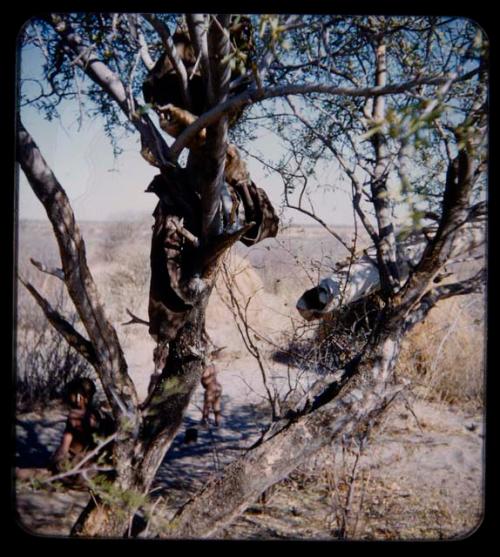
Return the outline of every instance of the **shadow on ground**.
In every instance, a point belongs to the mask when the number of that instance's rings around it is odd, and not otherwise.
[[[56,450],[61,438],[65,425],[65,419],[63,415],[51,418],[45,418],[35,419],[32,417],[20,418],[16,420],[16,443],[15,466],[21,468],[38,468],[47,466],[51,455]]]
[[[220,472],[225,465],[240,455],[257,440],[267,421],[264,410],[253,404],[242,405],[237,407],[231,405],[229,401],[225,401],[226,409],[219,428],[214,426],[213,421],[206,425],[189,415],[185,416],[181,427],[158,472],[154,487],[182,489],[190,491],[207,481],[209,477]],[[36,417],[31,414],[16,419],[16,443],[15,466],[19,468],[42,468],[46,467],[52,454],[59,444],[65,425],[65,415],[50,417]],[[195,429],[197,434],[196,441],[185,443],[186,431]],[[192,415],[199,415],[196,409]]]
[[[211,477],[220,473],[228,463],[239,456],[257,440],[265,424],[265,413],[254,405],[249,404],[232,408],[225,414],[219,427],[215,427],[212,422],[208,425],[204,425],[189,416],[185,416],[183,424],[163,462],[158,471],[154,487],[190,491],[197,489]],[[186,431],[193,428],[197,430],[197,439],[193,442],[185,442]]]

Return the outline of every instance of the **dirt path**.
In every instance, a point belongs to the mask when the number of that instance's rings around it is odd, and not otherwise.
[[[420,401],[411,402],[411,410],[401,401],[393,406],[373,431],[359,460],[346,523],[346,536],[362,539],[435,539],[463,536],[478,524],[482,503],[482,477],[483,425],[481,415],[469,416],[452,407]],[[221,473],[223,467],[257,439],[269,407],[262,398],[262,381],[250,359],[221,361],[220,379],[224,387],[223,422],[219,428],[200,426],[202,390],[196,392],[181,429],[158,474],[155,495],[163,497],[156,513],[161,516],[163,501],[173,508],[194,494],[212,475]],[[341,519],[334,509],[344,506],[349,487],[346,479],[351,472],[356,452],[352,443],[349,448],[333,446],[324,450],[312,461],[272,489],[265,504],[255,504],[229,529],[219,535],[225,538],[332,539],[338,536]],[[72,523],[86,502],[86,494],[79,492],[34,493],[24,489],[18,493],[18,512],[27,530],[48,534],[67,534]],[[18,462],[22,465],[40,465],[57,444],[65,420],[61,411],[53,410],[42,416],[31,414],[20,416],[17,423],[18,445]],[[193,443],[183,443],[187,427],[197,427],[198,439]],[[276,365],[272,372],[281,380],[287,375],[285,366]],[[153,522],[150,533],[157,534]]]
[[[359,459],[351,489],[349,480],[357,454],[354,445],[329,447],[268,492],[265,503],[256,503],[219,537],[239,539],[335,539],[342,535],[358,539],[435,539],[461,536],[475,528],[481,515],[483,463],[483,424],[481,415],[467,415],[456,406],[426,402],[420,399],[411,402],[411,412],[401,400],[387,412],[382,422],[375,427]],[[200,427],[203,392],[200,384],[188,409],[182,427],[157,475],[155,497],[162,497],[157,508],[158,517],[193,495],[212,475],[221,473],[223,467],[257,439],[269,412],[260,372],[254,360],[247,356],[230,310],[224,302],[224,289],[219,283],[208,307],[207,322],[215,345],[227,347],[217,365],[223,389],[223,421],[219,429]],[[329,238],[322,244],[314,229],[297,231],[278,248],[271,242],[251,250],[240,248],[228,263],[237,281],[237,295],[245,303],[250,298],[249,322],[279,346],[281,336],[295,328],[298,315],[292,302],[311,282],[291,254],[299,254],[306,265],[311,259],[335,258]],[[127,318],[126,308],[130,308],[138,315],[147,316],[148,260],[143,248],[144,237],[137,234],[127,235],[127,241],[111,254],[109,245],[103,260],[97,240],[109,237],[100,230],[94,236],[92,263],[100,291],[106,300],[124,349],[130,372],[141,398],[145,397],[152,368],[153,342],[144,326],[121,326]],[[16,502],[20,521],[26,529],[41,534],[65,536],[88,499],[85,493],[73,491],[56,492],[34,491],[18,485]],[[17,444],[16,465],[23,467],[43,466],[59,441],[65,420],[62,408],[19,416],[16,424]],[[271,373],[280,391],[285,392],[296,381],[296,371],[289,374],[285,365],[273,362]],[[195,443],[184,444],[185,430],[190,427],[197,427],[198,439]],[[152,520],[150,535],[161,534],[161,527]],[[306,383],[316,377],[304,375],[300,379]],[[29,248],[24,253],[38,253],[37,249]],[[134,237],[135,248],[128,243]]]

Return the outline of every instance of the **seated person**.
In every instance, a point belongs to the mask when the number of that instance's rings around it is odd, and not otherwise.
[[[77,378],[69,383],[66,392],[66,402],[70,405],[70,410],[60,445],[52,457],[50,467],[53,473],[59,473],[77,464],[86,454],[97,446],[95,436],[105,437],[110,435],[113,431],[113,423],[110,417],[105,414],[92,404],[93,399],[96,389],[94,382],[87,378]]]

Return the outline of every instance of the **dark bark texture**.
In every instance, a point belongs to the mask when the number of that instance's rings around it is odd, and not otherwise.
[[[347,366],[325,381],[321,381],[295,409],[289,416],[278,421],[261,440],[242,457],[226,467],[221,477],[213,480],[177,513],[165,535],[174,538],[206,538],[215,537],[221,529],[227,526],[265,491],[268,487],[285,478],[296,468],[321,448],[333,442],[341,436],[354,435],[377,417],[406,385],[393,379],[393,369],[399,353],[400,342],[403,332],[400,320],[385,318],[383,327],[373,342],[365,350],[362,358],[356,358]]]
[[[384,95],[406,91],[422,83],[433,85],[452,82],[443,76],[417,78],[403,84],[387,85],[387,64],[383,33],[370,35],[375,59],[374,86],[354,89],[307,83],[263,88],[236,78],[229,62],[235,46],[250,56],[249,20],[222,15],[187,14],[187,29],[179,29],[171,38],[167,28],[153,16],[144,16],[159,36],[166,50],[145,79],[143,95],[160,117],[160,127],[177,140],[171,148],[119,78],[81,39],[63,14],[46,17],[61,44],[61,51],[115,102],[140,134],[145,158],[160,171],[146,190],[157,195],[150,255],[149,331],[157,344],[154,354],[154,371],[147,400],[139,403],[115,329],[106,317],[86,260],[85,246],[67,196],[23,125],[18,121],[17,159],[33,190],[45,208],[59,246],[63,269],[51,272],[64,282],[86,332],[80,335],[30,283],[24,283],[53,325],[95,368],[112,409],[116,427],[112,458],[115,470],[114,483],[93,487],[92,497],[71,532],[76,536],[124,537],[129,533],[131,524],[180,425],[185,410],[207,364],[206,309],[223,256],[237,240],[250,245],[277,234],[279,221],[266,193],[253,182],[235,146],[228,143],[228,132],[247,103],[292,94],[318,93],[373,98],[372,120],[381,126],[386,116]],[[484,280],[484,272],[459,283],[434,284],[444,264],[462,250],[482,211],[469,207],[476,174],[473,145],[462,146],[448,168],[439,227],[426,243],[417,262],[400,274],[397,245],[387,181],[390,158],[382,129],[371,136],[374,162],[369,185],[377,230],[364,218],[360,205],[362,184],[355,184],[354,206],[374,243],[377,292],[369,292],[384,302],[375,306],[374,315],[348,363],[319,381],[285,416],[279,416],[258,442],[177,512],[164,535],[171,538],[213,538],[265,490],[285,477],[320,448],[367,426],[405,386],[393,374],[403,335],[441,299],[478,290]],[[337,290],[328,288],[308,291],[304,306],[321,303],[320,313]],[[363,292],[353,284],[346,302],[363,304]],[[185,169],[176,162],[184,146],[190,150]],[[273,52],[266,57],[270,65]]]

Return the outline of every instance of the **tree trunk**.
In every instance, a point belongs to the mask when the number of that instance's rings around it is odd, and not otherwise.
[[[155,407],[148,416],[164,424],[166,413],[173,419],[163,426],[162,431],[149,439],[146,432],[134,445],[134,458],[121,463],[131,468],[131,473],[125,482],[122,476],[121,481],[99,488],[93,492],[93,496],[71,530],[71,535],[83,537],[126,537],[135,513],[140,509],[143,498],[147,493],[158,469],[168,450],[182,421],[184,411],[188,404],[193,391],[200,381],[202,370],[201,363],[195,362],[183,368],[185,380],[176,379],[165,387],[172,393],[164,399],[159,407]],[[105,499],[109,492],[114,494],[108,504]],[[135,498],[139,499],[139,503],[127,503]],[[183,392],[179,392],[176,388],[181,388]]]
[[[222,476],[209,482],[206,487],[182,508],[172,520],[166,536],[170,538],[204,538],[215,537],[222,528],[226,527],[250,505],[270,486],[283,479],[320,449],[345,435],[353,435],[365,426],[385,409],[406,384],[394,381],[393,370],[399,353],[403,330],[400,320],[386,318],[383,330],[360,360],[355,360],[344,370],[349,377],[338,393],[334,383],[327,386],[314,400],[307,413],[284,421],[274,433],[263,442],[250,450],[241,458],[227,466]]]
[[[71,535],[83,537],[95,536],[112,537],[122,537],[127,536],[135,513],[140,509],[141,498],[147,494],[154,479],[157,471],[173,441],[193,392],[200,382],[204,366],[205,340],[204,334],[205,324],[205,314],[209,293],[207,292],[197,306],[189,312],[188,320],[177,333],[176,338],[169,343],[169,353],[165,365],[164,372],[157,383],[149,402],[143,413],[143,425],[133,448],[133,457],[125,460],[131,472],[126,479],[122,476],[119,481],[104,487],[103,493],[98,489],[71,531]],[[104,501],[109,491],[114,494],[109,504]],[[138,497],[139,503],[126,503],[133,500],[134,493]]]
[[[391,200],[387,183],[389,164],[389,155],[384,134],[381,130],[372,136],[375,159],[375,165],[373,177],[370,185],[378,228],[377,259],[379,270],[382,296],[387,299],[399,285],[399,277],[396,256],[396,242],[391,209]],[[375,75],[375,84],[379,87],[385,87],[387,80],[387,67],[386,46],[382,37],[378,37],[374,46],[376,62]],[[383,124],[386,114],[385,99],[384,95],[374,96],[373,107],[373,120],[379,125]]]
[[[141,427],[125,462],[131,472],[125,480],[123,476],[109,488],[115,495],[108,505],[106,487],[100,497],[99,489],[71,532],[75,536],[126,536],[134,515],[141,506],[140,498],[146,495],[179,427],[193,392],[200,382],[205,363],[206,348],[205,325],[206,308],[214,284],[219,258],[239,236],[227,242],[216,240],[203,243],[189,240],[200,236],[200,203],[190,197],[190,183],[185,181],[187,173],[179,169],[171,173],[158,176],[153,191],[159,195],[160,201],[154,213],[155,223],[153,229],[151,249],[151,278],[149,312],[149,332],[156,341],[155,365],[160,377],[152,384],[152,391],[143,405]],[[138,502],[127,507],[125,503],[133,492],[139,496]],[[178,194],[174,201],[172,194]]]

